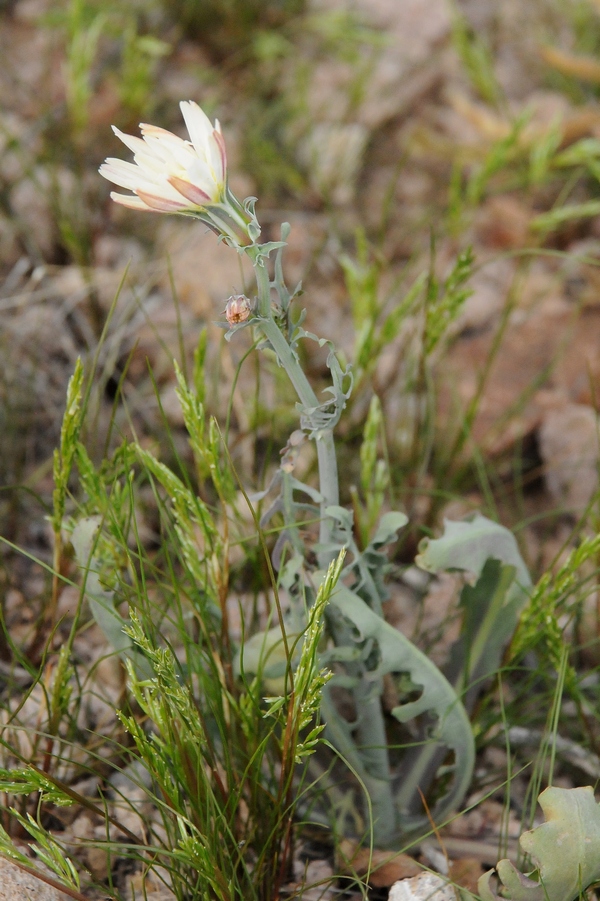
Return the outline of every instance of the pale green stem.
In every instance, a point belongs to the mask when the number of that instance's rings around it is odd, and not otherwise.
[[[275,352],[280,364],[285,370],[309,418],[311,409],[318,406],[319,402],[291,347],[272,316],[269,275],[263,261],[259,260],[254,263],[258,289],[258,311],[259,327]],[[319,472],[319,485],[321,496],[320,544],[324,546],[330,542],[333,528],[333,520],[324,513],[327,507],[339,504],[339,485],[335,447],[332,429],[322,429],[315,434]],[[319,565],[324,568],[331,562],[335,554],[329,553],[320,556]]]
[[[386,843],[395,830],[395,817],[386,734],[379,696],[365,680],[363,671],[359,668],[355,674],[359,683],[355,696],[359,713],[358,741],[364,748],[359,753],[343,730],[337,729],[337,747],[360,775],[370,795],[374,820],[373,833],[377,845]],[[271,284],[264,259],[254,255],[253,263],[257,280],[258,294],[258,306],[257,311],[258,327],[269,342],[280,364],[285,370],[298,396],[307,418],[310,419],[310,410],[319,406],[319,402],[295,354],[272,315],[271,296]],[[339,505],[339,483],[333,429],[315,430],[321,499],[319,566],[325,570],[335,556],[335,551],[325,551],[326,546],[331,543],[334,521],[325,511],[330,506]],[[329,731],[335,731],[339,718],[325,692],[322,699],[322,711]],[[333,630],[336,644],[347,644],[334,625]]]

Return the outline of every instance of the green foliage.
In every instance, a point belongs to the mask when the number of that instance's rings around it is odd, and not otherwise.
[[[52,523],[55,534],[59,533],[62,526],[68,490],[68,483],[76,453],[78,439],[81,426],[82,410],[81,406],[84,374],[82,362],[78,359],[74,373],[69,382],[67,393],[66,407],[61,432],[60,448],[55,451],[53,469],[55,487],[53,497],[53,510]]]
[[[12,770],[0,769],[0,782],[1,790],[12,795],[30,794],[34,792],[39,792],[41,802],[49,802],[58,806],[71,806],[75,800],[60,787],[45,773],[30,766],[24,769],[18,769]]]
[[[427,753],[440,746],[454,753],[453,782],[447,793],[432,809],[431,815],[436,822],[442,822],[464,795],[471,780],[474,763],[474,746],[471,726],[459,698],[438,668],[401,633],[388,624],[352,591],[340,585],[331,597],[341,621],[351,625],[352,643],[346,639],[345,655],[354,649],[353,660],[361,661],[367,670],[369,684],[375,684],[389,673],[408,673],[413,684],[419,687],[419,698],[394,707],[390,713],[398,722],[405,723],[425,713],[431,714],[435,721],[425,747]],[[401,778],[391,795],[389,781],[376,776],[368,753],[352,751],[351,730],[336,713],[326,690],[324,712],[326,717],[328,734],[333,735],[340,751],[356,770],[369,792],[375,816],[380,818],[375,824],[377,838],[387,844],[397,841],[397,830],[405,836],[427,830],[428,818],[422,815],[413,816],[409,807],[421,779],[420,767],[416,766],[412,776],[403,766]],[[391,821],[386,823],[384,798],[392,802]],[[374,751],[378,751],[376,735],[372,727],[368,741]],[[340,682],[346,687],[352,687],[352,681],[346,678]],[[339,656],[333,651],[329,659],[344,659],[341,652]],[[371,660],[374,645],[377,650],[375,661]],[[364,706],[368,703],[366,695],[361,699]],[[362,718],[366,719],[366,711],[362,706]],[[335,686],[335,676],[329,684]]]
[[[553,165],[556,166],[556,157],[563,138],[562,130],[557,120],[539,139],[534,142],[530,152],[529,161],[529,182],[531,186],[541,185],[549,179]]]
[[[53,661],[53,682],[46,687],[47,733],[55,736],[73,713],[76,670],[71,637],[90,613],[130,678],[119,717],[134,746],[117,749],[123,772],[140,763],[147,798],[158,812],[143,841],[107,849],[163,869],[178,898],[269,899],[278,896],[291,858],[294,817],[305,803],[317,816],[386,844],[430,830],[423,795],[437,824],[456,810],[472,782],[475,743],[469,718],[480,685],[497,671],[515,628],[509,661],[518,662],[533,650],[559,673],[550,726],[556,727],[564,683],[575,685],[559,619],[570,607],[582,564],[599,552],[596,539],[583,543],[555,577],[544,576],[534,590],[512,534],[484,517],[447,525],[443,537],[423,544],[417,563],[430,572],[461,571],[475,576],[461,591],[462,631],[443,672],[383,618],[389,547],[407,521],[403,513],[387,511],[391,480],[381,399],[373,396],[363,431],[353,514],[340,504],[333,431],[357,387],[370,392],[369,378],[391,344],[401,345],[408,321],[420,328],[417,341],[398,359],[401,376],[394,388],[429,403],[431,362],[441,353],[469,294],[475,259],[470,248],[460,253],[445,278],[434,267],[382,296],[387,262],[359,229],[354,254],[340,257],[356,335],[352,371],[330,343],[307,332],[289,306],[301,289],[287,290],[281,256],[288,231],[284,225],[280,242],[237,247],[255,263],[259,313],[244,325],[254,332],[253,346],[275,358],[297,392],[300,427],[291,436],[271,485],[251,502],[271,496],[271,505],[248,522],[236,475],[217,421],[209,415],[206,329],[199,334],[191,380],[174,365],[190,459],[181,450],[181,435],[168,436],[171,457],[129,437],[97,466],[80,441],[85,405],[80,363],[69,386],[61,443],[54,462],[54,613],[64,577],[81,582],[78,611],[72,634]],[[257,182],[293,194],[305,189],[308,175],[296,159],[294,142],[303,132],[309,69],[324,54],[351,66],[355,75],[348,88],[349,113],[363,103],[370,65],[384,38],[346,12],[306,15],[304,0],[177,2],[165,11],[235,72],[246,116],[243,155]],[[96,88],[112,78],[125,118],[152,108],[159,64],[170,44],[147,33],[138,7],[126,10],[89,0],[72,0],[53,20],[65,39],[69,128],[82,147]],[[460,161],[454,166],[450,218],[457,224],[499,188],[523,183],[533,192],[563,179],[600,178],[600,143],[590,138],[564,149],[558,122],[532,143],[526,135],[527,112],[465,172]],[[22,808],[11,814],[60,881],[78,891],[77,872],[45,828],[45,812],[75,800],[47,773],[28,767],[0,772],[0,789],[23,800],[38,799],[36,818]],[[498,106],[501,98],[489,45],[457,14],[452,37],[473,85],[483,100]],[[327,807],[336,788],[321,775],[322,736],[347,768],[341,788],[357,780],[367,797],[356,809]],[[596,200],[566,204],[562,193],[555,207],[532,222],[539,237],[599,211]],[[327,348],[328,388],[315,390],[304,375],[302,345],[307,340]],[[240,610],[240,634],[230,625],[232,592],[251,585],[266,595],[270,612]],[[312,439],[319,468],[319,486],[294,474],[295,447]],[[306,59],[294,59],[293,93],[279,88],[280,75],[307,36],[316,42]],[[396,687],[399,701],[386,713],[381,706],[385,679]],[[78,245],[73,222],[62,217],[63,241],[75,255]],[[415,443],[423,440],[432,419],[426,412],[415,425]],[[67,577],[64,551],[68,534],[76,560]],[[409,488],[423,466],[412,448]],[[352,701],[355,720],[337,704],[341,691]],[[3,832],[0,847],[7,856],[20,853]],[[153,540],[142,536],[148,510]],[[105,47],[109,42],[112,75],[106,71]]]
[[[142,113],[151,113],[155,104],[158,63],[171,51],[170,43],[145,31],[143,23],[150,5],[145,3],[125,5],[116,2],[100,3],[95,0],[69,0],[65,4],[54,9],[44,17],[43,24],[57,31],[64,41],[66,99],[68,126],[76,148],[80,153],[87,150],[87,135],[93,101],[100,87],[107,81],[113,81],[122,108],[119,118],[137,117]],[[117,61],[114,57],[115,43],[117,48]]]
[[[467,571],[479,575],[488,559],[496,559],[514,568],[516,579],[515,589],[526,590],[531,583],[529,574],[518,550],[516,540],[509,530],[477,513],[470,521],[446,521],[444,536],[439,539],[425,539],[416,561],[419,566],[428,571],[435,572],[442,570],[458,570]]]
[[[504,649],[516,629],[520,614],[527,601],[531,585],[531,580],[513,535],[504,527],[478,514],[470,520],[459,522],[445,521],[444,535],[438,539],[424,539],[415,563],[429,572],[454,571],[473,573],[477,580],[474,585],[465,584],[461,593],[461,605],[463,617],[460,639],[452,650],[447,670],[454,685],[467,697],[470,690],[482,680],[491,676],[499,667]]]
[[[83,134],[88,123],[90,102],[93,93],[92,74],[100,39],[107,22],[107,15],[101,10],[96,11],[83,0],[71,0],[66,9],[65,21],[66,33],[66,66],[67,108],[74,135],[77,139]]]
[[[356,338],[353,354],[356,383],[360,384],[372,371],[383,350],[396,339],[407,317],[416,310],[422,299],[425,282],[427,277],[425,273],[417,277],[402,299],[393,296],[394,304],[389,304],[382,300],[380,283],[382,270],[382,264],[368,244],[363,230],[356,233],[356,253],[353,258],[344,253],[339,258],[344,274],[346,288],[350,300]]]
[[[77,561],[83,572],[83,582],[85,594],[91,612],[113,650],[125,659],[133,658],[141,671],[150,676],[148,668],[132,647],[125,631],[126,623],[116,610],[115,602],[123,556],[118,544],[101,529],[102,521],[99,516],[81,518],[72,530],[71,539]]]
[[[138,115],[140,112],[151,113],[155,103],[151,101],[154,90],[158,62],[170,52],[171,48],[168,43],[149,34],[139,34],[133,21],[126,29],[123,38],[122,58],[120,76],[118,82],[119,97],[124,108],[134,115]]]
[[[444,674],[468,711],[472,709],[483,682],[497,671],[505,648],[516,627],[519,614],[526,601],[531,581],[513,536],[507,529],[479,514],[470,521],[454,522],[446,520],[444,535],[438,539],[424,539],[415,563],[429,572],[462,571],[471,573],[477,578],[474,585],[465,584],[461,593],[462,620],[460,637],[451,649],[448,663],[444,668]],[[440,747],[431,742],[409,753],[404,770],[402,792],[407,809],[414,809],[420,798],[419,792],[433,779],[443,757]],[[456,763],[458,769],[461,757],[457,752]],[[444,815],[451,806],[441,808]],[[414,683],[422,681],[413,677]],[[460,780],[460,768],[456,778]]]
[[[124,725],[134,739],[137,751],[159,791],[157,798],[167,838],[157,856],[170,871],[173,882],[189,891],[224,900],[235,896],[269,900],[277,890],[291,849],[290,831],[299,792],[294,782],[296,767],[314,753],[322,727],[316,723],[321,691],[329,676],[319,665],[318,648],[323,628],[323,612],[339,576],[342,557],[331,568],[312,608],[304,635],[296,638],[302,644],[295,672],[288,671],[287,694],[262,702],[259,680],[245,681],[241,694],[229,683],[220,653],[206,644],[202,647],[195,673],[201,688],[195,697],[171,649],[156,647],[136,614],[126,632],[150,667],[151,678],[140,679],[133,664],[127,663],[131,689],[135,700],[154,726],[151,732],[145,730],[136,717],[120,714]]]
[[[78,901],[84,901],[84,896],[79,892],[80,882],[79,874],[60,843],[30,815],[23,817],[18,811],[12,810],[11,814],[29,837],[33,839],[29,846],[35,855],[56,878],[50,876],[36,868],[31,859],[16,846],[4,828],[0,825],[0,853],[12,861],[21,869],[36,876],[48,884]]]
[[[378,397],[373,395],[363,433],[363,439],[360,450],[360,462],[361,466],[360,485],[364,505],[353,491],[354,510],[362,547],[366,547],[377,522],[380,518],[386,494],[390,484],[390,475],[387,461],[379,453],[380,442],[385,439],[382,408]]]
[[[473,86],[483,100],[491,104],[497,104],[502,96],[495,74],[493,57],[483,38],[471,27],[464,16],[456,11],[453,18],[452,34],[454,46],[462,62],[466,72]]]
[[[554,231],[563,224],[586,218],[595,217],[600,214],[600,201],[588,201],[578,204],[571,204],[560,206],[555,209],[536,217],[531,226],[539,231],[547,233]]]
[[[563,565],[554,573],[548,572],[543,575],[531,592],[528,602],[522,613],[510,647],[510,661],[519,662],[528,652],[535,651],[557,672],[561,670],[565,650],[564,627],[561,623],[566,614],[571,622],[575,616],[574,606],[582,579],[582,569],[587,561],[596,559],[600,546],[600,536],[585,537],[576,549],[572,551]],[[565,676],[567,687],[577,695],[577,679],[573,664],[565,662],[566,670]]]
[[[468,248],[458,256],[455,264],[447,278],[441,284],[432,271],[429,277],[425,299],[424,350],[426,357],[432,353],[460,312],[464,303],[472,293],[471,289],[466,284],[471,277],[474,261],[472,249]]]
[[[559,152],[554,156],[553,165],[559,169],[568,169],[572,167],[584,166],[596,180],[600,180],[600,141],[595,138],[584,138],[572,144],[567,148]]]
[[[545,823],[522,835],[520,839],[521,848],[534,865],[533,879],[522,875],[508,859],[497,863],[497,871],[503,886],[502,897],[515,901],[573,901],[581,896],[587,887],[600,879],[600,806],[595,802],[592,787],[568,789],[549,787],[542,792],[538,800],[546,819]],[[499,897],[489,887],[492,870],[479,879],[478,890],[483,901],[499,901]]]
[[[187,30],[188,34],[201,39],[212,51],[220,56],[225,53],[242,52],[246,51],[255,35],[273,29],[280,28],[304,11],[306,0],[205,0],[201,3],[190,0],[178,0],[168,5],[168,12],[175,15],[179,23]]]
[[[509,133],[504,137],[493,143],[484,160],[475,167],[467,182],[464,194],[467,204],[472,208],[477,206],[482,200],[493,178],[504,170],[505,174],[521,154],[520,143],[522,132],[529,118],[529,114],[524,114],[515,120]]]

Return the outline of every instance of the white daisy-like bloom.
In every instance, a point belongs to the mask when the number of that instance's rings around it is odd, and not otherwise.
[[[144,123],[140,124],[142,139],[126,134],[113,126],[113,131],[134,154],[134,163],[109,157],[99,169],[101,175],[113,183],[132,192],[132,194],[110,193],[115,202],[132,209],[165,212],[194,213],[224,201],[226,192],[226,151],[218,120],[213,125],[201,108],[194,101],[181,101],[180,106],[191,140],[185,140],[162,128]]]

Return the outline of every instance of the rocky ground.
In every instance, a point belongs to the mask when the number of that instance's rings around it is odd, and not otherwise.
[[[99,455],[111,420],[156,442],[162,410],[185,445],[170,357],[191,357],[201,326],[209,329],[210,412],[226,416],[235,368],[247,344],[224,344],[216,322],[230,293],[243,289],[248,277],[204,229],[183,219],[130,213],[112,204],[96,168],[105,156],[121,154],[109,124],[134,132],[140,116],[181,131],[177,101],[193,98],[219,116],[227,140],[232,188],[240,197],[255,193],[266,236],[276,239],[281,220],[293,225],[286,267],[290,284],[302,277],[308,329],[333,339],[346,359],[353,359],[357,331],[345,258],[359,259],[360,234],[369,247],[359,265],[376,279],[376,304],[383,312],[396,308],[421,272],[443,281],[461,250],[473,247],[471,291],[428,364],[429,381],[418,378],[419,315],[408,319],[359,384],[340,429],[349,473],[372,390],[381,397],[397,495],[413,522],[412,539],[398,552],[397,564],[408,562],[423,531],[440,529],[442,519],[479,509],[516,528],[522,551],[535,577],[551,567],[580,535],[597,527],[600,365],[600,213],[597,177],[580,154],[600,158],[600,54],[600,8],[596,0],[578,4],[424,0],[312,0],[307,14],[272,32],[279,37],[253,44],[254,60],[243,41],[232,50],[174,19],[157,3],[139,3],[144,31],[165,43],[153,51],[143,112],[126,105],[115,70],[119,37],[106,28],[91,57],[87,79],[80,77],[68,17],[43,0],[13,0],[0,6],[0,481],[0,531],[4,538],[0,579],[11,643],[26,643],[46,581],[43,569],[13,550],[14,544],[44,562],[50,559],[50,532],[45,517],[51,497],[52,450],[58,441],[67,381],[80,355],[98,371],[87,440]],[[277,374],[263,372],[260,417],[251,423],[253,379],[240,379],[233,402],[233,454],[251,484],[271,436],[285,444],[289,415],[277,433]],[[472,887],[483,865],[493,865],[503,806],[492,798],[458,821],[446,837],[455,880]],[[449,576],[432,584],[419,611],[404,583],[398,583],[389,604],[389,620],[434,641],[440,660],[453,634],[443,628],[455,601],[456,581]],[[97,732],[120,695],[122,672],[102,657],[102,636],[89,628],[81,649],[96,683],[93,718]],[[580,664],[593,669],[599,662],[597,595],[591,591],[575,639],[588,645]],[[370,881],[378,889],[412,872],[404,858]],[[322,353],[308,348],[309,367],[317,384],[325,374]],[[23,898],[3,867],[0,898]],[[502,770],[502,750],[490,747],[480,767]],[[312,861],[315,882],[329,877],[335,862]],[[54,901],[54,888],[27,886],[32,899]],[[113,405],[117,384],[125,372],[125,404]],[[83,813],[73,834],[96,829]],[[66,590],[58,613],[66,616],[74,599]],[[600,768],[592,755],[586,778],[597,779]],[[589,204],[577,215],[556,213],[575,204]],[[420,849],[434,867],[436,848]],[[79,107],[71,96],[77,83],[83,92]],[[517,819],[507,831],[512,841],[519,832]]]

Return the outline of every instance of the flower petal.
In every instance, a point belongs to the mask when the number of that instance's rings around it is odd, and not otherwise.
[[[137,193],[141,190],[145,191],[154,196],[158,196],[167,201],[181,203],[181,198],[179,194],[169,183],[162,173],[161,174],[141,168],[133,164],[117,159],[108,159],[100,168],[100,174],[108,180],[119,186]]]
[[[209,137],[213,131],[213,126],[209,119],[201,108],[193,101],[181,101],[180,108],[193,145],[199,156],[206,156],[207,142]]]
[[[206,202],[211,200],[211,197],[195,184],[172,175],[168,180],[169,184],[185,198],[195,205],[201,207],[205,206]]]
[[[115,192],[111,192],[110,196],[113,201],[125,207],[139,211],[155,211],[154,208],[149,207],[138,197],[134,195],[125,195]]]
[[[190,205],[186,202],[168,199],[162,196],[153,195],[139,189],[137,192],[139,198],[151,209],[163,212],[182,212],[190,209]]]
[[[102,176],[108,180],[121,187],[133,190],[139,184],[141,179],[148,180],[147,175],[143,174],[139,167],[132,163],[113,158],[109,158],[100,167],[99,171]]]
[[[133,153],[143,152],[147,152],[147,147],[142,139],[125,133],[121,131],[115,126],[111,126],[114,133]]]
[[[224,182],[226,176],[227,166],[226,147],[224,139],[220,130],[218,119],[215,124],[215,129],[213,133],[214,142],[218,149],[220,169],[219,167],[220,180]]]
[[[185,145],[186,143],[184,139],[165,129],[160,127],[145,123],[140,123],[140,129],[144,139],[151,138],[157,139],[167,145]]]

